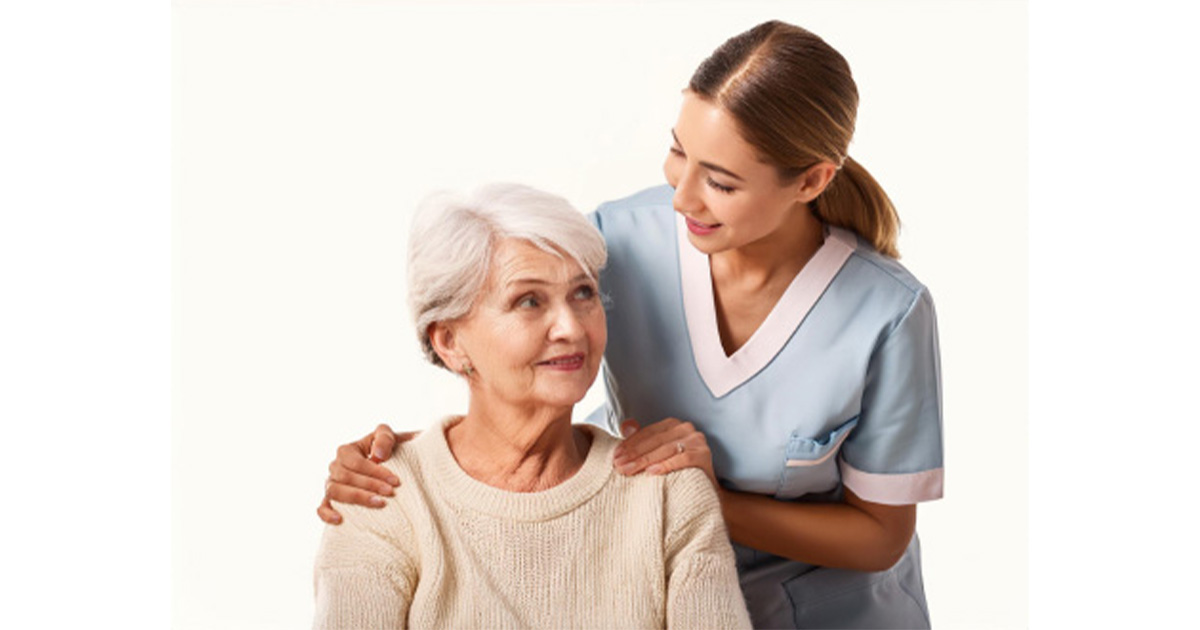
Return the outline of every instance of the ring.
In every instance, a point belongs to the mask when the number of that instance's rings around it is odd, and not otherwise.
[[[685,450],[684,444],[681,442],[677,442],[676,445],[677,454],[682,454]]]

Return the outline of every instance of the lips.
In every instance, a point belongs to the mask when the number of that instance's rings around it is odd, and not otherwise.
[[[697,221],[689,217],[685,217],[688,228],[693,234],[702,235],[706,235],[716,231],[722,225],[721,223],[707,224]]]
[[[537,365],[557,370],[570,371],[577,370],[583,367],[585,357],[584,353],[573,353],[575,354],[562,355],[543,361],[537,363]]]

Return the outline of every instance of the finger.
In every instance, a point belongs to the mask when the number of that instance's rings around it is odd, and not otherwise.
[[[331,505],[329,499],[326,497],[317,509],[317,513],[320,519],[325,522],[332,525],[340,524],[342,519],[340,513],[335,510]]]
[[[645,452],[645,445],[659,435],[672,429],[680,423],[675,418],[667,418],[643,428],[639,427],[636,431],[627,436],[618,446],[614,453],[615,458],[629,457],[632,452]]]
[[[671,456],[646,468],[647,474],[656,475],[664,474],[692,466],[699,467],[698,457],[685,451]]]
[[[351,486],[385,496],[390,496],[394,494],[393,485],[388,482],[354,472],[340,466],[335,465],[330,468],[330,481]]]
[[[697,431],[691,431],[680,436],[680,431],[664,434],[662,443],[646,454],[635,457],[618,465],[617,472],[627,475],[635,475],[681,455],[702,455],[701,459],[708,456],[708,443],[703,434]]]
[[[614,457],[614,463],[621,466],[627,463],[647,456],[664,445],[686,439],[690,436],[698,433],[692,424],[672,419],[668,419],[641,430],[622,444],[623,448]]]
[[[614,451],[614,460],[620,459],[625,453],[625,442],[641,429],[640,423],[636,420],[631,418],[626,420],[620,424],[619,428],[623,441],[617,445]]]
[[[372,460],[378,462],[390,459],[396,444],[396,435],[387,424],[379,424],[372,435],[372,441],[369,452]]]
[[[709,454],[698,451],[687,451],[685,450],[651,466],[646,469],[646,474],[655,475],[660,475],[687,468],[694,467],[705,471],[707,476],[706,464],[710,458]]]
[[[684,442],[676,440],[662,444],[645,454],[626,461],[618,466],[618,471],[626,476],[636,474],[653,466],[663,463],[687,451],[681,451],[680,447]]]
[[[351,486],[334,482],[327,487],[325,498],[344,503],[372,507],[382,507],[385,503],[385,499],[377,494]]]
[[[646,468],[646,472],[650,474],[662,474],[688,467],[697,467],[703,469],[707,474],[711,467],[711,453],[705,436],[697,431],[672,445],[673,451],[672,455]]]
[[[357,442],[340,446],[337,452],[337,457],[330,467],[332,473],[336,465],[361,475],[366,475],[384,481],[393,485],[399,485],[399,480],[392,471],[380,464],[374,463],[367,459],[359,448]]]

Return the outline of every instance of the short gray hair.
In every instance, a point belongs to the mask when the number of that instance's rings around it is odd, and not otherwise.
[[[447,368],[433,348],[428,328],[436,322],[451,321],[469,313],[488,274],[494,247],[502,239],[523,240],[557,256],[568,255],[594,280],[608,258],[602,235],[584,216],[562,197],[519,184],[497,183],[481,186],[467,195],[446,192],[436,193],[426,198],[417,210],[409,238],[408,261],[408,300],[422,349],[429,360],[436,365]]]

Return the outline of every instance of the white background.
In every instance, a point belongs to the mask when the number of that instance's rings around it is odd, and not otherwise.
[[[423,428],[437,416],[464,410],[465,387],[421,358],[404,302],[405,231],[418,200],[438,187],[464,188],[489,180],[515,180],[561,193],[583,210],[658,183],[681,93],[695,66],[726,38],[771,17],[800,24],[828,39],[851,63],[862,96],[858,132],[850,152],[883,183],[901,212],[903,262],[932,289],[939,311],[945,395],[946,500],[919,508],[928,599],[938,624],[1021,626],[1026,621],[1026,396],[1027,124],[1025,8],[1018,3],[838,3],[487,4],[183,3],[174,13],[174,194],[173,617],[179,628],[304,626],[312,614],[311,565],[321,527],[313,513],[334,448],[386,420],[398,428]],[[582,415],[600,401],[595,397],[580,405]]]
[[[1197,98],[1189,60],[1200,56],[1189,18],[1172,2],[1111,3],[1038,1],[1029,8],[1031,225],[1025,232],[1025,165],[1007,169],[993,154],[1023,159],[1025,44],[1024,3],[810,3],[643,5],[624,26],[582,6],[523,5],[478,26],[479,7],[368,3],[178,4],[171,17],[161,1],[12,3],[0,7],[0,174],[0,475],[6,491],[0,531],[0,625],[16,627],[304,627],[311,609],[308,573],[319,527],[312,512],[332,448],[383,418],[399,420],[453,385],[422,366],[418,380],[402,379],[415,352],[402,307],[402,216],[428,187],[516,177],[564,193],[583,208],[654,182],[680,87],[698,60],[725,37],[769,16],[810,26],[848,56],[864,96],[854,153],[886,185],[902,212],[904,262],[935,290],[941,318],[947,403],[947,499],[920,509],[927,587],[938,627],[1157,627],[1187,624],[1198,552],[1188,507],[1197,416],[1187,396],[1195,379],[1194,247]],[[432,69],[489,67],[510,49],[528,55],[548,25],[575,15],[578,27],[528,63],[590,69],[596,80],[580,93],[574,76],[554,76],[534,126],[493,90],[470,93],[470,104],[448,105],[463,81]],[[508,32],[507,46],[479,49],[415,16],[452,18],[476,38]],[[467,147],[432,134],[440,119],[484,132]],[[993,312],[1022,299],[1027,259],[1031,306],[997,327]],[[442,43],[406,60],[383,58],[427,34]],[[1029,483],[1030,612],[1025,615],[1025,492]],[[1024,407],[1026,321],[1030,321],[1029,415]],[[552,110],[588,111],[599,102],[599,122]],[[436,102],[433,116],[411,118],[423,103]],[[976,271],[993,286],[960,281]],[[513,73],[530,90],[529,66]],[[475,84],[497,86],[494,70]]]

